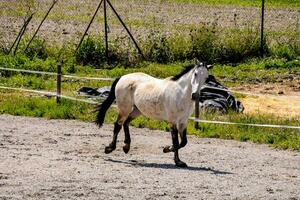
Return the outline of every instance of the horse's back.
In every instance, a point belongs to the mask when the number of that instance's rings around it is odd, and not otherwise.
[[[136,88],[142,84],[143,83],[156,80],[157,79],[153,77],[144,73],[130,73],[132,74],[128,74],[121,77],[116,86],[115,92],[116,100],[119,110],[120,111],[124,110],[124,112],[128,112],[128,110],[131,110],[134,105],[134,95]]]
[[[120,111],[125,113],[132,109],[135,105],[141,112],[147,116],[148,111],[145,111],[149,109],[156,110],[161,110],[161,105],[159,105],[160,98],[160,94],[162,93],[161,89],[164,84],[162,83],[164,80],[156,78],[144,73],[131,73],[121,77],[116,86],[116,90],[115,91],[117,104]],[[156,105],[154,109],[151,105]]]
[[[138,72],[136,73],[127,74],[121,77],[116,86],[116,91],[125,90],[135,90],[136,87],[140,84],[145,82],[152,81],[156,80],[157,79],[147,74]]]

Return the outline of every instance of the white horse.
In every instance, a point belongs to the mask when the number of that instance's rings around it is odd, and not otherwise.
[[[131,142],[128,123],[140,115],[159,120],[164,120],[170,123],[173,146],[166,146],[163,150],[164,153],[170,152],[174,152],[174,160],[177,167],[187,167],[187,165],[179,159],[178,150],[187,144],[186,130],[188,119],[193,111],[193,101],[197,97],[200,88],[205,82],[209,75],[208,70],[209,66],[197,61],[198,64],[189,66],[177,75],[166,79],[158,79],[143,73],[131,73],[118,78],[113,82],[109,96],[99,107],[96,123],[101,127],[103,124],[106,112],[116,98],[118,110],[118,118],[114,125],[113,138],[112,142],[105,149],[105,153],[110,153],[117,148],[116,146],[118,134],[123,125],[125,135],[125,139],[123,149],[126,154],[129,151]],[[181,139],[180,144],[178,138],[178,131]]]

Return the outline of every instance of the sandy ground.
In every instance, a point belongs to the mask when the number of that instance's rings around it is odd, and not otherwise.
[[[279,117],[290,118],[300,118],[300,80],[295,81],[291,81],[288,83],[274,83],[252,84],[248,84],[233,88],[230,89],[237,91],[245,92],[251,94],[259,94],[259,96],[251,95],[247,95],[243,98],[238,98],[243,104],[245,108],[244,113],[257,114],[269,114],[274,115]],[[297,79],[299,79],[299,75],[296,75]]]
[[[190,136],[188,146],[180,151],[182,160],[188,163],[189,167],[185,169],[181,169],[174,167],[171,154],[162,154],[162,147],[171,143],[170,135],[165,132],[132,128],[132,149],[127,155],[122,152],[122,142],[119,143],[117,150],[108,156],[103,153],[105,145],[111,140],[112,126],[107,124],[100,130],[93,124],[76,121],[52,120],[4,115],[0,115],[0,199],[137,199],[231,199],[300,199],[300,152],[283,151],[270,148],[265,145],[260,145],[215,139],[202,139]],[[119,139],[123,141],[123,132]]]

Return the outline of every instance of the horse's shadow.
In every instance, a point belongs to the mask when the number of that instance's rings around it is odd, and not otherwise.
[[[189,166],[185,168],[181,168],[177,167],[173,164],[168,164],[150,163],[146,163],[135,160],[124,161],[112,159],[110,158],[104,158],[105,161],[112,162],[116,163],[127,164],[137,167],[155,168],[164,169],[175,169],[180,170],[199,171],[203,171],[212,172],[212,174],[219,175],[228,175],[233,174],[232,172],[228,172],[224,171],[216,170],[209,167],[199,167]]]

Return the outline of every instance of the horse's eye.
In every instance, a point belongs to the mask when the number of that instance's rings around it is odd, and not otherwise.
[[[195,73],[195,77],[197,77],[197,73]]]

